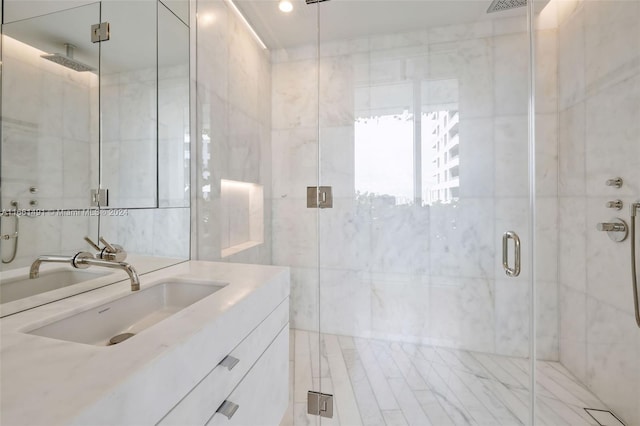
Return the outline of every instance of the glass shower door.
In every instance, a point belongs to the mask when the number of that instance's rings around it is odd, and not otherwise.
[[[348,2],[320,2],[319,94],[320,171],[319,187],[331,187],[332,206],[319,209],[319,240],[320,392],[334,395],[333,418],[322,418],[322,424],[408,424],[415,425],[474,424],[527,424],[531,422],[531,328],[531,298],[529,142],[529,39],[526,7],[502,14],[486,14],[490,2],[405,2],[401,11],[390,1],[358,2],[360,34],[345,40],[334,24],[353,12]]]

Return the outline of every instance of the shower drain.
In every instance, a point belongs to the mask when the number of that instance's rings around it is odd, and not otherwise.
[[[587,413],[596,421],[598,425],[603,426],[626,426],[615,414],[608,410],[596,409],[588,408],[584,408]]]

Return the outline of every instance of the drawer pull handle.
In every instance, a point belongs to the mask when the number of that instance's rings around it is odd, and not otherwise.
[[[216,412],[224,415],[229,419],[231,419],[239,407],[239,405],[234,403],[227,400],[225,400],[217,410]]]
[[[228,370],[232,370],[238,363],[239,359],[236,358],[229,355],[228,355],[218,364],[220,365],[228,368]]]

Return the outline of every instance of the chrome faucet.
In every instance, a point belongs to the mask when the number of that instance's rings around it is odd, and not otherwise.
[[[124,270],[128,275],[131,282],[131,290],[136,291],[140,290],[140,284],[139,277],[135,269],[129,264],[125,262],[121,262],[99,259],[95,259],[91,253],[85,252],[79,252],[72,256],[46,255],[38,257],[32,264],[30,270],[30,279],[38,278],[39,274],[39,270],[42,263],[67,263],[77,269],[85,269],[91,266],[96,266]]]
[[[80,264],[90,266],[96,266],[124,270],[128,275],[130,279],[131,283],[131,291],[136,291],[140,290],[140,283],[138,275],[136,271],[133,266],[126,262],[119,262],[99,259],[91,258],[85,258],[80,261]]]

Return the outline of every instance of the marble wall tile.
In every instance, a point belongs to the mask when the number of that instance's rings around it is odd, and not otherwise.
[[[559,356],[559,344],[558,327],[559,307],[558,286],[554,276],[554,281],[545,281],[539,277],[536,281],[536,287],[535,291],[536,295],[536,353],[537,359],[553,361],[558,360]],[[538,276],[542,275],[539,272]]]
[[[197,43],[198,54],[197,67],[197,84],[226,99],[228,95],[229,67],[229,44],[228,40],[230,36],[230,13],[232,13],[224,2],[217,0],[197,0],[198,15],[212,17],[208,19],[202,19],[198,21],[198,36],[208,41]]]
[[[471,197],[492,197],[494,193],[494,163],[495,159],[494,154],[493,120],[489,118],[470,119],[463,116],[459,124],[460,152],[460,194],[462,198]]]
[[[511,16],[493,20],[493,35],[497,36],[509,34],[526,33],[527,31],[527,21],[525,17],[521,16],[515,17]]]
[[[528,121],[526,115],[516,115],[514,116],[502,116],[494,118],[494,126],[495,180],[494,187],[495,195],[499,197],[511,197],[526,196],[528,192],[528,164],[527,143]]]
[[[154,224],[153,215],[155,210],[149,209],[129,209],[127,216],[106,216],[101,219],[101,234],[109,241],[114,241],[118,244],[122,245],[130,253],[146,254],[153,255]]]
[[[260,61],[265,59],[260,57],[263,53],[258,50],[259,48],[256,44],[251,34],[243,28],[244,24],[237,19],[233,19],[230,23],[229,42],[228,50],[229,54],[228,95],[229,99],[234,101],[234,107],[246,113],[249,117],[256,118],[258,102],[257,98],[258,94],[258,74],[257,72]]]
[[[429,322],[430,330],[428,338],[432,343],[450,347],[463,347],[482,352],[495,352],[494,340],[496,331],[495,324],[497,319],[492,297],[495,291],[493,280],[485,279],[475,279],[452,277],[433,277],[429,290]]]
[[[241,110],[232,105],[229,109],[229,134],[227,144],[226,170],[224,176],[230,179],[247,182],[258,183],[260,180],[260,160],[262,156],[261,149],[262,145],[259,135],[259,123]]]
[[[273,130],[272,135],[272,153],[273,165],[272,190],[275,198],[293,197],[300,198],[306,197],[306,187],[314,185],[317,180],[318,170],[317,158],[318,146],[318,140],[317,129],[311,128],[298,128],[282,130]]]
[[[524,280],[500,278],[495,280],[495,347],[496,353],[513,356],[529,357],[529,299],[530,295],[528,282]]]
[[[558,277],[558,201],[556,197],[537,197],[535,209],[536,217],[536,228],[535,232],[536,244],[536,279],[547,282],[555,282]]]
[[[91,186],[96,186],[98,182],[90,182],[88,178],[89,170],[96,165],[90,163],[91,158],[89,145],[86,140],[78,140],[64,139],[62,145],[63,152],[62,171],[63,191],[62,206],[59,202],[57,207],[70,208],[86,207],[88,203],[87,198]]]
[[[496,36],[493,40],[494,58],[494,81],[498,83],[494,85],[495,114],[499,116],[521,114],[526,114],[528,107],[528,79],[523,77],[528,75],[529,58],[525,53],[528,49],[528,39],[526,32],[513,34]]]
[[[495,250],[494,232],[492,221],[494,214],[494,203],[492,199],[463,199],[456,203],[431,207],[430,224],[430,265],[429,273],[436,276],[489,278],[494,276]]]
[[[587,196],[637,196],[640,192],[640,146],[637,142],[637,136],[640,132],[640,120],[638,120],[640,108],[640,74],[635,77],[615,85],[588,98],[586,102],[585,120],[586,124],[586,170]],[[604,186],[605,180],[623,174],[627,183],[620,189]]]
[[[319,47],[319,57],[321,58],[326,57],[348,55],[360,53],[366,53],[370,50],[371,40],[369,37],[361,37],[347,40],[329,41],[322,41]],[[308,48],[309,56],[306,58],[308,59],[318,52],[312,52]],[[420,36],[416,33],[415,37],[417,41]],[[287,49],[289,52],[293,49]],[[297,50],[295,47],[293,50]],[[402,39],[398,41],[401,42]]]
[[[271,62],[274,64],[279,63],[294,62],[304,60],[318,59],[318,49],[316,45],[305,45],[303,46],[298,46],[290,48],[286,48],[276,49],[271,51]],[[331,50],[331,45],[327,48]]]
[[[149,253],[155,256],[185,259],[189,258],[190,242],[190,212],[188,208],[163,208],[149,211],[152,218],[154,234],[151,246],[147,250],[151,249]]]
[[[589,91],[594,91],[617,84],[638,73],[640,65],[640,3],[633,1],[613,1],[609,2],[595,1],[585,1],[584,8],[586,84]]]
[[[489,20],[481,21],[463,25],[453,25],[433,27],[428,30],[429,43],[437,43],[473,39],[477,39],[491,36],[493,32],[493,21]]]
[[[559,131],[558,160],[559,164],[558,171],[558,187],[559,195],[564,196],[578,196],[585,195],[586,191],[586,176],[585,163],[586,159],[585,146],[586,133],[585,112],[585,104],[582,102],[559,112]]]
[[[374,273],[419,274],[417,275],[428,274],[430,270],[430,247],[431,243],[430,210],[426,207],[420,207],[408,205],[397,206],[374,202],[369,205],[363,206],[367,209],[361,217],[364,222],[363,231],[368,238],[363,249],[367,256],[367,269]]]
[[[312,127],[318,124],[318,109],[316,73],[316,61],[312,60],[274,64],[272,68],[272,121],[274,130],[278,130],[299,127]]]
[[[456,74],[459,81],[459,107],[462,120],[478,117],[491,117],[495,111],[494,94],[497,85],[503,84],[494,79],[494,63],[495,57],[494,40],[490,38],[481,38],[479,39],[467,40],[460,42],[457,53],[459,57],[458,69]]]
[[[372,331],[378,336],[383,335],[387,336],[393,340],[398,339],[418,339],[423,336],[429,336],[430,328],[429,321],[430,317],[429,312],[430,303],[429,296],[430,286],[416,281],[415,276],[384,276],[376,275],[371,284],[371,321]]]
[[[363,273],[357,270],[331,269],[323,267],[320,271],[320,316],[322,332],[333,334],[369,337],[371,328],[371,284],[363,279]],[[344,303],[347,299],[350,303]]]
[[[583,383],[587,383],[587,377],[586,373],[587,365],[587,341],[586,336],[587,304],[587,297],[585,293],[562,284],[559,287],[559,358],[561,363],[565,366]]]
[[[321,266],[325,268],[361,270],[367,270],[372,260],[369,256],[370,238],[369,234],[370,218],[368,209],[351,198],[334,198],[334,204],[332,209],[320,209],[318,216],[319,237],[317,241],[321,256]]]
[[[319,83],[320,87],[319,110],[319,124],[323,127],[331,127],[352,125],[354,118],[354,101],[353,66],[352,59],[348,56],[337,56],[339,57],[321,58],[319,62]]]
[[[632,314],[618,309],[602,301],[589,296],[587,300],[587,385],[595,391],[605,404],[620,416],[626,424],[638,424],[640,420],[640,409],[637,403],[637,396],[640,391],[640,365],[637,361],[640,357],[640,337]]]
[[[410,46],[423,45],[427,43],[428,37],[428,31],[425,30],[421,31],[407,32],[395,34],[374,35],[369,38],[369,49],[374,50],[393,49]]]
[[[355,195],[355,172],[354,167],[355,163],[354,140],[355,139],[353,122],[351,125],[340,127],[322,127],[320,130],[320,139],[322,142],[322,154],[320,158],[320,167],[321,181],[323,186],[332,186],[333,190],[333,196],[337,198],[353,198]],[[296,163],[295,159],[289,163]],[[314,171],[314,166],[309,168]]]
[[[563,23],[558,29],[558,52],[562,52],[558,56],[558,80],[562,83],[558,85],[559,96],[559,108],[563,110],[583,100],[585,95],[585,75],[586,71],[585,66],[585,51],[584,2],[580,2],[579,8],[568,18]]]
[[[272,105],[271,96],[274,70],[269,63],[269,54],[260,48],[244,25],[223,0],[204,0],[198,2],[198,41],[196,45],[197,53],[197,94],[196,153],[199,173],[196,179],[197,193],[191,204],[196,206],[192,238],[197,239],[197,258],[211,260],[221,260],[221,249],[248,236],[230,230],[247,229],[243,224],[249,221],[249,210],[242,210],[243,215],[234,215],[234,222],[221,227],[223,215],[220,199],[220,179],[228,179],[259,184],[264,188],[264,205],[267,210],[264,215],[262,225],[266,242],[223,259],[230,262],[271,263],[272,255],[271,227],[273,222],[278,226],[286,227],[286,223],[271,219],[275,211],[289,211],[289,206],[272,204],[272,156],[271,139]],[[227,235],[235,235],[235,240],[227,240]]]
[[[536,55],[535,79],[536,81],[536,98],[535,109],[537,114],[556,114],[558,109],[558,37],[556,28],[541,30],[535,31]],[[527,75],[523,73],[521,76]]]
[[[587,280],[587,199],[582,197],[573,198],[559,198],[558,203],[558,278],[560,284],[578,291],[586,292]]]
[[[536,195],[542,197],[557,196],[558,192],[558,116],[556,112],[551,114],[536,114],[535,120],[536,140]]]
[[[319,312],[318,295],[319,277],[317,268],[307,268],[291,267],[291,283],[290,306],[290,317],[291,327],[295,329],[308,330],[318,330],[319,326],[318,317]]]
[[[273,198],[273,218],[272,222],[273,242],[273,263],[277,265],[314,268],[318,266],[318,243],[319,237],[317,233],[318,213],[315,209],[306,209],[306,195],[303,197]]]

